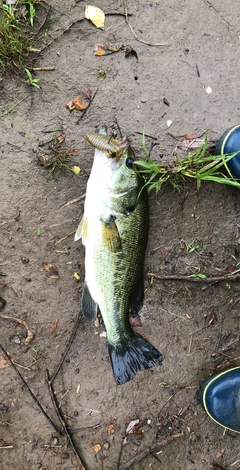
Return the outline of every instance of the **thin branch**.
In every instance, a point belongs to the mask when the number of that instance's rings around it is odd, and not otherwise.
[[[1,348],[5,356],[7,357],[14,369],[17,373],[28,390],[28,391],[35,402],[42,412],[46,418],[57,432],[61,434],[61,433],[57,427],[45,411],[40,403],[33,393],[29,386],[20,373],[12,360],[9,353],[5,350],[3,346],[0,343],[0,348]]]
[[[133,465],[138,463],[148,456],[148,455],[152,454],[161,450],[161,448],[167,445],[175,439],[184,436],[183,434],[177,434],[168,437],[157,443],[152,446],[149,447],[144,450],[139,454],[131,459],[129,461],[122,464],[118,467],[118,470],[127,470]]]
[[[193,282],[214,283],[221,281],[225,281],[234,280],[240,277],[240,269],[237,270],[232,272],[232,273],[221,276],[205,277],[198,277],[196,274],[196,277],[191,277],[191,275],[160,275],[152,273],[147,273],[148,277],[153,277],[160,280],[180,280]]]
[[[52,383],[53,379],[50,379],[48,370],[46,370],[46,380],[54,408],[61,424],[68,441],[70,444],[76,457],[77,457],[80,467],[81,470],[86,470],[86,468],[82,461],[78,452],[74,444],[67,427],[65,422],[62,417],[59,407],[57,404],[56,397],[54,393]]]
[[[80,124],[79,123],[89,108],[93,101],[98,91],[98,89],[96,89],[96,90],[89,102],[88,106],[86,108],[82,113],[78,120],[77,120],[76,124]]]
[[[127,2],[125,1],[124,0],[125,18],[126,22],[129,28],[134,36],[136,40],[144,44],[152,47],[163,46],[169,46],[169,44],[167,43],[150,43],[139,38],[133,29],[129,21],[128,16],[129,16],[127,8]]]
[[[73,331],[68,344],[64,353],[57,368],[50,381],[51,385],[59,372],[68,353],[75,337],[83,316],[79,315]]]

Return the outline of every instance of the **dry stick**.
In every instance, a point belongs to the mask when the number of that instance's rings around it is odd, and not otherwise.
[[[240,269],[238,269],[230,274],[222,275],[224,276],[214,277],[208,277],[202,278],[198,277],[194,277],[183,275],[160,275],[152,273],[147,273],[148,277],[153,277],[160,280],[181,280],[193,282],[198,282],[215,283],[221,281],[235,280],[236,279],[240,277]]]
[[[61,208],[66,207],[70,205],[80,201],[84,199],[85,199],[86,195],[86,193],[85,193],[79,197],[68,202],[61,206],[59,207]]]
[[[129,460],[129,461],[122,464],[118,467],[118,470],[127,470],[133,465],[138,463],[144,459],[144,458],[153,453],[160,451],[162,447],[167,445],[171,442],[176,438],[182,437],[185,435],[181,434],[175,434],[177,435],[170,436],[154,445],[149,447],[144,450],[138,455]]]
[[[74,453],[77,458],[80,465],[80,469],[82,470],[86,470],[86,468],[81,459],[73,442],[66,425],[64,420],[63,419],[58,405],[57,404],[56,398],[53,390],[52,383],[53,379],[50,379],[48,370],[46,370],[46,381],[48,385],[49,392],[52,400],[53,405],[60,422],[62,426],[68,441],[73,449]]]
[[[28,346],[30,342],[34,339],[34,335],[30,330],[28,324],[23,320],[16,317],[14,317],[6,315],[0,314],[0,318],[9,320],[14,321],[23,325],[27,332],[27,337],[24,341],[24,343],[27,347]]]
[[[56,431],[61,434],[61,432],[54,423],[45,411],[40,403],[33,393],[29,386],[20,373],[12,360],[9,354],[0,343],[0,348],[1,348],[4,354],[9,360],[14,369],[17,373],[28,390],[33,399],[44,415],[51,424],[55,430]]]
[[[127,2],[125,1],[124,0],[125,18],[126,22],[131,31],[134,36],[136,40],[146,45],[154,47],[161,46],[169,46],[169,44],[167,43],[150,43],[143,40],[139,38],[133,29],[129,21],[128,16],[129,16],[127,8]]]
[[[88,105],[85,110],[84,110],[79,118],[76,123],[77,124],[79,124],[80,121],[83,117],[89,108],[95,97],[98,91],[98,90],[97,88],[94,94],[90,100]]]
[[[62,366],[65,359],[69,351],[75,337],[79,326],[81,322],[83,316],[79,315],[75,326],[70,338],[69,342],[66,348],[65,352],[62,357],[56,371],[55,372],[50,380],[51,385],[52,384]]]

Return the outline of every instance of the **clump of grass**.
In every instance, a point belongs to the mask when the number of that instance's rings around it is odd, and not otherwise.
[[[65,135],[60,135],[59,137],[55,136],[52,142],[49,146],[47,151],[38,156],[39,163],[48,170],[47,176],[46,177],[50,179],[57,170],[65,170],[70,171],[76,173],[73,168],[76,168],[71,166],[72,162],[71,158],[77,154],[76,150],[71,150],[67,149],[65,142]]]
[[[28,57],[31,52],[38,52],[35,46],[37,39],[33,37],[31,30],[34,21],[35,13],[35,5],[39,3],[42,0],[16,0],[14,4],[10,5],[6,5],[0,0],[0,66],[4,71],[8,68],[13,69],[22,69],[24,66]]]
[[[196,151],[190,152],[184,157],[175,157],[172,163],[164,162],[160,164],[153,162],[146,147],[145,137],[143,133],[142,144],[145,160],[136,162],[139,168],[139,172],[143,174],[146,180],[146,185],[149,191],[154,190],[159,191],[164,183],[170,183],[175,189],[180,190],[187,179],[195,179],[197,184],[197,189],[199,189],[202,181],[213,181],[222,184],[226,184],[240,188],[240,184],[231,174],[227,166],[227,162],[237,154],[238,152],[228,155],[223,155],[219,156],[213,155],[208,155],[207,149],[208,143],[207,133],[200,146]]]

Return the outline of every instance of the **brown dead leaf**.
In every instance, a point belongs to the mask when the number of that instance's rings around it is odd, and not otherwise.
[[[51,333],[53,334],[55,331],[58,325],[59,320],[57,320],[53,323]]]
[[[180,148],[180,149],[188,151],[189,149],[193,149],[193,150],[197,149],[202,145],[203,141],[203,139],[201,138],[195,138],[197,139],[187,140],[189,139],[184,139],[180,142],[177,143],[176,148]]]
[[[101,44],[96,44],[94,47],[94,54],[95,56],[99,56],[108,55],[119,51],[122,47],[123,46],[115,47],[108,46]]]
[[[50,166],[51,166],[52,163],[50,159],[47,155],[40,155],[38,158],[41,164],[46,168]]]
[[[92,446],[92,447],[96,454],[100,452],[101,450],[101,445],[100,444],[96,444]]]
[[[90,100],[92,95],[91,91],[88,89],[85,90],[85,95],[88,100]]]
[[[193,134],[191,134],[189,133],[185,135],[185,139],[187,140],[191,140],[201,137],[199,135]]]
[[[86,109],[87,105],[83,102],[81,97],[79,96],[78,96],[74,98],[73,103],[73,107],[77,110],[82,111]]]
[[[217,453],[216,458],[218,459],[223,458],[223,457],[225,453],[226,449],[219,449],[221,450]]]
[[[2,369],[6,368],[10,366],[10,361],[4,356],[6,355],[0,355],[0,369]]]
[[[54,264],[48,263],[44,263],[42,264],[47,273],[47,276],[53,279],[58,279],[59,277],[58,269],[57,268]]]
[[[75,108],[74,107],[73,100],[70,100],[66,105],[67,108],[71,110]]]
[[[111,425],[109,425],[107,430],[108,434],[109,435],[113,433],[115,431],[114,426],[112,423]]]
[[[68,152],[69,157],[70,156],[74,156],[77,155],[77,151],[78,150],[74,149]]]
[[[59,143],[63,142],[65,140],[66,136],[65,134],[62,134],[58,136],[57,139]]]
[[[126,46],[125,53],[125,57],[135,56],[138,63],[138,56],[136,51],[130,46]]]

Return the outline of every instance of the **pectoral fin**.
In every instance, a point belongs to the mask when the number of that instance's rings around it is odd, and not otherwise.
[[[83,244],[86,239],[88,235],[88,218],[83,216],[78,226],[77,230],[75,234],[74,240],[76,241],[81,238],[82,238]]]
[[[112,252],[116,252],[120,251],[121,247],[121,241],[118,229],[116,224],[114,218],[107,222],[102,221],[102,239],[103,243],[107,248],[108,250]]]
[[[86,318],[89,320],[95,320],[95,319],[97,315],[98,306],[92,298],[88,288],[86,284],[85,283],[83,287],[82,298],[82,312],[85,318]]]

